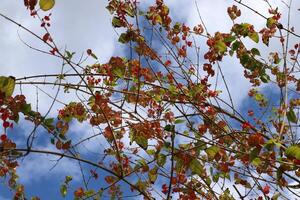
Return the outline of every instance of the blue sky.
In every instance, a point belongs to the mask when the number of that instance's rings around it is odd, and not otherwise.
[[[78,0],[67,0],[61,1],[57,0],[56,5],[52,11],[52,22],[50,31],[60,47],[76,52],[75,59],[90,48],[96,53],[101,63],[107,62],[112,55],[125,55],[127,50],[117,43],[118,37],[111,25],[111,17],[105,8],[107,1],[99,0],[82,1]],[[30,35],[4,19],[0,17],[0,75],[13,75],[18,78],[35,74],[56,73],[60,71],[62,63],[59,59],[34,51],[23,44],[20,38],[28,44],[36,48],[47,49],[42,42],[38,41]],[[49,171],[55,162],[55,157],[43,155],[30,155],[23,160],[19,172],[21,182],[25,184],[29,195],[38,195],[43,199],[58,199],[59,185],[64,181],[64,175],[71,175],[75,177],[80,177],[78,165],[72,161],[65,159],[61,160],[53,170]],[[250,106],[252,102],[247,100],[246,96],[250,85],[243,77],[243,72],[237,60],[231,59],[225,59],[221,64],[225,77],[229,77],[227,81],[235,105],[241,110]],[[214,0],[213,4],[211,0],[197,0],[200,12],[210,33],[217,31],[228,31],[232,23],[226,15],[227,6],[232,5],[233,1],[223,0]],[[7,15],[40,35],[44,34],[39,25],[39,21],[31,18],[25,9],[22,2],[18,0],[0,0],[0,13]],[[199,24],[199,18],[194,1],[180,0],[169,0],[165,1],[170,7],[171,15],[180,21],[183,21],[189,25]],[[51,99],[46,95],[32,86],[23,86],[22,91],[27,97],[33,108],[37,108],[37,95],[39,112],[46,112]],[[71,132],[78,141],[95,133],[89,131],[89,124],[76,124],[71,128]],[[31,125],[22,121],[14,130],[14,135],[21,144],[32,129]],[[243,9],[243,16],[259,30],[266,23],[252,13]],[[86,152],[97,152],[99,146],[104,145],[100,138],[91,141],[84,146]],[[245,0],[245,2],[266,15],[266,6],[262,0]],[[53,148],[44,137],[46,132],[39,130],[37,148]],[[73,94],[61,94],[57,98],[65,103],[77,97]],[[5,190],[0,181],[0,199],[10,199],[9,193]],[[226,101],[230,100],[221,81],[217,88],[223,91],[221,97]],[[299,19],[299,12],[295,9],[292,12],[292,23]],[[49,114],[54,115],[62,105],[56,104]],[[249,41],[247,45],[259,48],[266,49],[265,54],[269,51],[263,46],[254,44]],[[285,10],[284,5],[278,1],[272,0],[271,3],[277,2],[280,10]],[[75,178],[73,186],[79,185],[81,178]],[[53,92],[53,87],[44,87],[45,91]],[[278,48],[278,44],[270,42],[271,48]],[[300,9],[300,3],[295,1],[294,6]],[[141,3],[150,3],[150,1],[142,0]],[[20,88],[16,87],[16,93],[20,92]],[[94,186],[99,186],[96,181]],[[103,171],[100,176],[104,176]]]

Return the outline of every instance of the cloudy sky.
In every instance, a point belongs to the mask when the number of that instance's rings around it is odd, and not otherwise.
[[[59,47],[76,53],[74,59],[79,59],[81,54],[90,48],[97,54],[100,63],[104,63],[113,55],[120,55],[124,54],[122,47],[117,41],[117,35],[111,24],[111,17],[105,8],[107,0],[57,0],[56,5],[52,11],[50,31]],[[12,75],[18,78],[33,75],[55,73],[60,72],[62,63],[60,59],[35,51],[24,44],[25,43],[35,48],[49,50],[43,43],[10,22],[0,17],[0,74],[5,76]],[[64,160],[54,169],[50,170],[55,163],[55,158],[48,156],[30,156],[23,161],[23,165],[19,170],[21,182],[25,184],[30,194],[36,194],[47,200],[58,194],[57,187],[64,179],[63,175],[67,173],[76,177],[80,168],[69,160]],[[210,33],[218,31],[228,31],[231,24],[229,17],[225,14],[228,6],[234,3],[230,0],[167,0],[167,4],[170,8],[172,16],[178,20],[193,26],[199,23],[199,17],[196,7],[196,1],[202,17]],[[245,98],[250,85],[243,78],[243,72],[237,61],[226,59],[221,64],[225,77],[231,77],[227,80],[235,105],[242,107]],[[0,13],[9,17],[41,36],[43,32],[38,21],[29,16],[23,5],[23,1],[17,0],[0,0]],[[47,111],[51,99],[41,91],[33,86],[22,86],[22,91],[35,108],[38,104],[38,109],[42,112]],[[258,31],[266,22],[252,12],[242,9],[242,13],[247,22],[254,24]],[[263,0],[244,0],[243,2],[251,6],[258,11],[267,16],[267,6]],[[17,137],[20,141],[25,139],[32,127],[26,123],[22,123],[17,129],[16,134],[21,134]],[[292,13],[292,23],[296,23],[300,16],[297,10],[300,6],[299,0],[294,1]],[[74,127],[72,131],[80,138],[91,133],[85,133],[85,124]],[[2,183],[0,181],[0,199],[10,199],[9,193],[3,189]],[[273,0],[269,3],[278,6],[281,11],[286,12],[286,8],[280,0]],[[60,94],[57,98],[63,102],[73,98],[72,95]],[[44,140],[38,145],[47,145],[36,147],[52,149]],[[55,113],[61,105],[57,104],[50,113]],[[151,4],[151,0],[142,0],[141,3]],[[46,91],[53,91],[53,87],[44,87]],[[249,42],[249,46],[263,47]],[[277,44],[271,42],[270,46],[276,48]],[[228,100],[228,95],[224,93],[222,97]],[[220,84],[219,89],[224,90],[224,85]],[[16,92],[20,92],[20,87],[16,87]],[[93,146],[88,146],[89,150],[93,150]]]

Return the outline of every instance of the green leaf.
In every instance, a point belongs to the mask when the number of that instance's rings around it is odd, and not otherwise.
[[[97,60],[99,58],[93,53],[91,53],[90,56],[91,56],[95,59]]]
[[[280,196],[281,194],[278,192],[274,194],[271,199],[273,200],[277,200]]]
[[[100,199],[102,199],[103,194],[104,190],[102,189],[103,188],[99,189],[97,193],[97,197]]]
[[[148,166],[145,160],[143,159],[139,159],[137,162],[136,166],[135,166],[134,170],[136,170],[141,167],[145,167]]]
[[[167,6],[163,4],[162,9],[163,13],[167,15],[169,14],[169,7],[167,7]]]
[[[257,95],[256,93],[254,97],[256,101],[263,101],[264,99],[264,95],[259,93],[257,93]]]
[[[258,43],[259,41],[259,36],[257,32],[250,32],[248,35],[250,39],[251,39],[255,42]]]
[[[32,112],[31,105],[32,104],[25,104],[22,106],[22,110],[21,110],[24,114],[28,114],[31,110]]]
[[[270,28],[274,25],[276,24],[276,20],[271,17],[267,19],[267,24],[265,25],[269,28]]]
[[[213,175],[213,180],[216,184],[219,180],[219,176],[220,177],[219,173],[217,173]]]
[[[140,178],[135,185],[140,191],[145,191],[148,186],[147,182],[140,181],[142,180]]]
[[[300,160],[300,147],[296,145],[292,145],[294,146],[291,146],[285,150],[285,155],[288,157],[293,157],[299,160]]]
[[[256,157],[257,159],[257,157],[260,152],[261,148],[259,146],[258,148],[254,148],[250,153],[250,156],[249,159],[251,163]]]
[[[121,18],[115,17],[113,17],[112,22],[113,27],[118,28],[118,27],[122,27],[122,23],[120,19]]]
[[[7,77],[3,76],[0,76],[0,92],[3,93],[4,93],[5,97],[9,97],[13,94],[15,86],[15,78],[11,76]]]
[[[284,171],[283,170],[281,165],[277,170],[276,173],[276,178],[278,182],[281,180],[282,176]],[[281,187],[282,188],[280,184],[279,183],[279,187]]]
[[[201,151],[207,149],[207,143],[204,141],[200,139],[196,142],[195,147],[196,145],[196,150],[197,154],[200,154]]]
[[[65,198],[67,194],[67,191],[68,189],[66,184],[62,184],[60,188],[60,192],[63,198]]]
[[[267,47],[269,45],[269,41],[270,37],[262,37],[263,44],[264,43]]]
[[[251,163],[255,166],[258,167],[261,163],[262,162],[260,158],[257,157],[253,159]]]
[[[146,151],[148,154],[149,155],[154,155],[156,152],[156,150],[152,149],[150,149]]]
[[[249,61],[250,59],[249,55],[245,54],[243,54],[240,59],[240,61],[242,65],[246,65]]]
[[[230,43],[234,41],[236,38],[235,36],[230,36],[225,38],[224,37],[224,41],[225,43],[230,42]]]
[[[128,43],[129,42],[127,33],[122,33],[119,38],[118,41],[123,44]]]
[[[178,119],[177,120],[176,119],[174,123],[176,124],[179,124],[184,122],[186,121],[182,119]]]
[[[148,139],[144,138],[146,137],[140,136],[136,136],[135,135],[134,140],[142,149],[147,150],[148,146]]]
[[[157,171],[158,171],[158,167],[156,165],[154,168],[150,170],[148,174],[149,178],[149,181],[152,183],[150,184],[154,184],[158,176]]]
[[[205,181],[206,181],[206,184],[211,185],[212,181],[210,177],[207,177]]]
[[[219,199],[222,200],[234,200],[233,196],[230,194],[230,190],[227,188],[222,195],[221,194]]]
[[[175,129],[174,125],[171,125],[169,124],[165,126],[164,130],[169,132],[173,132]]]
[[[177,93],[177,89],[176,86],[172,85],[169,86],[169,91],[174,95],[178,94]]]
[[[84,194],[86,197],[91,197],[95,195],[95,191],[92,189],[85,191]]]
[[[162,23],[163,21],[161,16],[159,15],[155,15],[155,23],[163,24]]]
[[[163,147],[167,149],[169,149],[171,145],[171,143],[166,141],[163,143]]]
[[[253,48],[252,47],[251,52],[254,56],[258,55],[259,57],[261,55],[259,50],[257,48]]]
[[[14,119],[12,120],[16,123],[20,122],[19,121],[19,115],[20,114],[16,113]]]
[[[204,172],[204,170],[201,164],[197,159],[193,159],[190,163],[190,168],[192,172],[192,173],[196,174],[200,176],[202,176]]]
[[[176,34],[180,33],[181,29],[181,24],[179,22],[175,22],[177,23],[173,26],[173,30],[175,34]]]
[[[125,9],[125,11],[130,17],[134,17],[135,15],[134,7],[133,9],[131,6],[127,6]]]
[[[177,173],[180,173],[183,169],[184,168],[185,168],[184,162],[180,159],[175,157],[174,159],[176,160],[175,169]]]
[[[207,153],[209,160],[210,160],[214,159],[215,155],[220,151],[220,148],[216,146],[212,146],[208,148],[204,151]]]
[[[44,124],[47,126],[51,126],[53,124],[54,120],[54,118],[46,118],[48,119],[44,119]]]
[[[273,149],[276,144],[277,148],[280,148],[281,147],[281,143],[280,143],[274,139],[271,139],[267,141],[264,145],[264,147],[270,151],[270,150],[274,150]]]
[[[40,8],[44,11],[47,11],[53,8],[55,4],[55,0],[40,0],[39,3]]]
[[[239,48],[241,43],[239,41],[235,41],[232,45],[232,50],[235,51]]]
[[[268,83],[270,79],[269,75],[265,74],[264,74],[260,76],[261,81],[265,83]]]
[[[158,154],[157,157],[157,164],[161,167],[163,167],[166,162],[166,160],[167,156],[163,154]]]
[[[298,121],[293,109],[291,107],[287,113],[287,118],[290,122],[297,123],[297,121]]]
[[[72,53],[68,51],[66,51],[66,58],[67,60],[71,60],[72,58],[75,54],[75,52],[72,52]],[[64,78],[59,78],[62,79]]]
[[[220,40],[219,39],[215,45],[215,47],[221,54],[222,52],[222,54],[226,52],[227,48],[226,44],[222,41]]]
[[[71,176],[66,176],[65,179],[65,183],[68,184],[71,180],[72,182],[73,177]]]
[[[43,121],[45,126],[51,130],[55,129],[54,128],[53,122],[54,124],[54,118],[46,118],[48,119],[44,119],[44,121]]]

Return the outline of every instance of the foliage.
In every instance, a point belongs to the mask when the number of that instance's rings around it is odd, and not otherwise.
[[[299,198],[296,190],[300,188],[300,147],[298,130],[300,81],[298,77],[299,64],[298,60],[299,44],[291,44],[290,38],[299,39],[300,37],[289,24],[285,25],[280,22],[282,13],[265,1],[270,6],[267,18],[240,0],[227,9],[228,19],[232,21],[232,28],[226,32],[208,33],[203,22],[191,27],[183,23],[173,21],[168,7],[162,0],[158,0],[147,8],[143,8],[136,0],[109,0],[107,7],[112,16],[112,26],[120,33],[118,40],[131,52],[131,56],[113,56],[107,63],[100,63],[96,54],[92,49],[87,48],[84,61],[76,63],[73,58],[75,53],[67,50],[63,51],[56,45],[55,40],[50,33],[51,13],[46,12],[56,5],[54,0],[39,0],[39,9],[37,0],[24,0],[24,4],[34,19],[39,20],[44,34],[40,37],[12,19],[2,16],[45,43],[49,50],[48,55],[59,57],[74,72],[58,73],[55,82],[28,82],[34,85],[47,83],[83,97],[68,102],[58,111],[57,116],[47,117],[48,113],[40,113],[31,108],[24,95],[20,94],[13,95],[15,85],[38,76],[18,78],[0,76],[0,113],[3,129],[0,146],[0,176],[7,180],[7,184],[14,192],[14,199],[26,199],[25,186],[18,182],[17,167],[23,168],[19,160],[31,153],[49,154],[75,161],[86,166],[83,170],[89,176],[88,181],[101,184],[97,190],[84,181],[80,187],[72,188],[73,178],[67,174],[64,181],[57,187],[63,198],[71,193],[75,199],[99,199],[107,195],[120,199],[128,194],[128,186],[134,196],[141,196],[145,199],[153,199],[155,195],[162,199],[178,198],[183,199],[242,199],[246,198],[265,199],[284,197],[287,190]],[[247,92],[252,106],[245,109],[236,109],[235,105],[222,99],[221,91],[215,89],[213,82],[220,73],[226,86],[226,81],[220,65],[225,59],[237,60],[244,72],[244,76],[253,87]],[[11,135],[20,118],[30,121],[34,125],[34,129],[25,142],[26,148],[17,146]],[[47,130],[49,141],[57,151],[34,149],[32,145],[35,138],[34,133],[40,126]],[[266,26],[257,31],[253,24],[238,21],[243,14],[239,7],[245,8],[260,16]],[[98,137],[103,144],[98,149],[102,156],[86,157],[80,148],[84,143]],[[77,123],[89,127],[86,131],[98,130],[99,134],[95,134],[76,143],[70,127]],[[262,87],[272,86],[273,90],[280,93],[278,100],[268,97]],[[248,43],[264,45],[271,52],[267,55],[257,48]],[[283,49],[268,48],[271,42],[278,42]],[[196,61],[200,56],[199,48],[204,49],[202,63]],[[155,40],[160,42],[159,48],[151,43]],[[198,44],[204,38],[206,42]],[[39,78],[51,76],[46,74]],[[196,57],[192,52],[196,49]]]

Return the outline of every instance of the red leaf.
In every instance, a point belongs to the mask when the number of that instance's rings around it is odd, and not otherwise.
[[[74,193],[75,196],[79,198],[83,197],[84,196],[84,192],[83,187],[82,189],[81,187],[77,189]]]
[[[62,150],[62,145],[63,145],[61,141],[59,139],[56,143],[56,148],[60,150],[61,148]]]
[[[169,193],[168,192],[168,186],[165,184],[163,184],[162,187],[162,192],[165,194]]]
[[[254,146],[259,147],[259,146],[264,144],[264,140],[263,136],[259,133],[255,133],[255,134],[250,135],[248,139],[248,142],[249,146],[253,147]]]
[[[3,124],[3,126],[5,129],[9,127],[10,125],[10,123],[6,121],[4,121]]]
[[[168,59],[164,64],[166,67],[170,65],[171,63],[170,59],[169,61]]]
[[[105,180],[108,184],[112,184],[115,180],[116,179],[112,176],[107,176],[106,175]]]
[[[253,116],[254,114],[253,110],[249,110],[248,112],[248,116]]]
[[[7,137],[5,134],[2,134],[0,137],[0,138],[2,141],[6,141]]]
[[[50,35],[51,34],[47,33],[42,37],[44,38],[42,38],[44,42],[46,42],[50,39]]]
[[[264,190],[262,190],[264,194],[268,194],[270,191],[270,187],[271,186],[267,185],[262,189]]]

